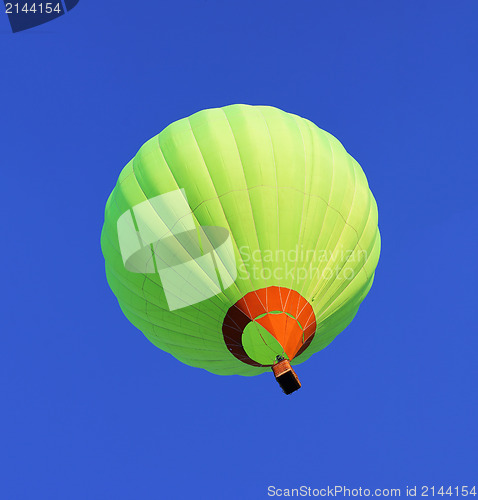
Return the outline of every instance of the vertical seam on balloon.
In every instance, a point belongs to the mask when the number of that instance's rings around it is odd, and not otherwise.
[[[326,207],[324,216],[322,220],[322,224],[318,235],[316,244],[314,248],[314,255],[315,255],[322,233],[323,228],[325,224],[324,223],[327,217],[328,210],[330,207],[330,199],[332,191],[334,179],[335,169],[335,165],[333,152],[330,147],[330,142],[329,144],[330,154],[332,158],[332,173],[328,195],[327,201],[324,200]],[[307,286],[307,293],[311,287],[311,283],[308,284],[304,283],[301,288],[300,292],[303,296],[307,295],[304,290],[305,286]],[[314,300],[312,294],[311,302],[315,301]],[[320,277],[317,277],[317,280],[320,281]],[[317,267],[317,275],[319,269]],[[310,124],[308,128],[310,129]],[[338,210],[335,211],[338,212]]]
[[[187,121],[189,125],[190,131],[202,160],[202,162],[208,174],[213,188],[217,199],[224,215],[224,219],[228,227],[231,238],[234,242],[239,254],[240,254],[238,245],[227,218],[226,213],[219,196],[214,182],[206,162],[203,155],[200,147],[193,130],[192,125],[188,116]],[[233,284],[238,294],[242,295],[237,284],[234,279]],[[221,293],[227,299],[224,292]]]
[[[329,232],[327,240],[324,246],[325,249],[328,249],[329,244],[337,226],[337,224],[340,219],[338,217],[332,228]],[[320,280],[317,284],[318,286],[312,288],[312,294],[311,292],[312,301],[315,301],[315,297],[316,293],[315,290],[320,289],[321,283],[324,280]],[[330,149],[332,153],[334,168],[335,166],[335,156],[333,148],[329,138],[328,134],[325,134]],[[324,266],[323,271],[327,268],[331,259],[332,254],[330,254]],[[342,215],[342,220],[343,218],[344,225],[341,232],[339,236],[341,235],[346,223],[349,214],[347,214],[347,218]],[[344,201],[346,198],[345,193],[343,198],[340,202],[340,207],[342,210]],[[333,191],[333,182],[331,188],[331,194]],[[330,281],[329,279],[324,281]]]
[[[276,163],[274,146],[271,133],[268,125],[267,120],[262,111],[261,107],[256,108],[263,119],[269,136],[271,147],[273,163],[274,163],[274,169],[276,186],[277,218],[277,249],[280,249],[280,224],[279,197],[279,193],[277,165]],[[267,294],[266,296],[266,308],[267,306]]]
[[[247,193],[248,197],[251,214],[254,226],[254,233],[256,237],[261,259],[262,268],[264,268],[264,265],[262,257],[262,251],[255,220],[254,212],[250,195],[249,187],[248,185],[244,167],[238,143],[231,123],[224,108],[219,108],[222,110],[234,141],[238,155],[239,162],[241,166]],[[248,271],[249,280],[251,284],[252,289],[256,288],[252,280]],[[243,263],[245,265],[244,260]]]
[[[328,210],[330,206],[330,199],[333,189],[335,170],[335,159],[330,144],[327,137],[327,139],[332,159],[332,174],[328,196],[326,203],[326,208],[322,223],[314,250],[314,255],[315,255],[322,233],[323,228],[325,224],[324,223],[327,217]],[[300,294],[304,297],[304,291],[305,283],[301,288]],[[311,302],[314,301],[313,297],[312,295]],[[321,277],[318,277],[319,282]],[[308,122],[309,130],[310,126]],[[308,289],[310,288],[310,283]],[[322,134],[326,136],[326,134]],[[315,133],[315,128],[314,131]]]
[[[299,253],[300,249],[301,240],[305,231],[303,226],[304,222],[304,215],[305,211],[306,199],[309,199],[309,203],[311,198],[307,196],[307,165],[308,157],[306,151],[304,136],[303,136],[301,128],[295,115],[291,115],[301,137],[304,154],[304,197],[302,205],[301,218],[299,233],[297,244],[297,250]],[[297,267],[299,260],[297,257],[296,263],[294,267],[294,274],[298,273],[297,272]],[[298,278],[294,278],[296,285],[294,289],[299,286]]]
[[[334,247],[332,251],[325,267],[327,267],[335,252],[340,242],[345,229],[345,227],[349,226],[348,221],[352,212],[354,205],[356,194],[356,179],[355,166],[352,162],[353,180],[353,189],[354,191],[353,196],[348,213],[341,231]],[[325,288],[321,289],[320,287],[313,290],[312,297],[315,297],[319,292],[325,295],[325,294],[333,284],[334,280],[327,280],[325,283]],[[346,160],[348,165],[351,166],[350,157],[346,152]],[[355,249],[360,239],[359,235],[357,235],[357,241],[354,248]],[[339,272],[341,271],[349,259],[347,259],[343,264]],[[329,283],[327,286],[327,282]],[[335,230],[335,224],[334,227]]]
[[[196,138],[193,130],[192,125],[188,117],[186,119],[188,123],[190,131],[194,139],[201,157],[206,170],[208,173],[213,187],[216,195],[216,197],[202,202],[197,205],[193,210],[193,212],[200,206],[207,201],[217,200],[219,203],[223,212],[226,223],[228,227],[231,238],[234,243],[238,253],[244,265],[244,262],[231,227],[228,220],[223,206],[221,200],[221,196],[218,195],[214,181],[213,181],[207,165],[203,156],[198,142]],[[238,294],[242,297],[242,294],[235,280],[234,280],[233,284]],[[249,276],[249,281],[251,281],[251,287],[252,283]]]
[[[224,108],[220,108],[223,112],[227,123],[231,132],[231,134],[235,144],[244,179],[245,184],[248,197],[251,214],[254,226],[254,234],[255,234],[260,255],[262,268],[264,268],[264,265],[262,257],[262,250],[257,229],[251,197],[246,175],[245,176],[245,171],[239,146],[230,121]],[[252,290],[258,288],[254,284],[248,272],[249,278],[251,285]]]

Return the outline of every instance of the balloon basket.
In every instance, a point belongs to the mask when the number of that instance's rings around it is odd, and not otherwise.
[[[276,379],[285,394],[288,395],[292,393],[301,388],[301,384],[295,372],[292,368],[289,361],[287,359],[283,359],[271,367]]]

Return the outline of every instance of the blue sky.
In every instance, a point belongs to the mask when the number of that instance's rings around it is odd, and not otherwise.
[[[0,496],[6,499],[255,499],[266,498],[269,484],[278,488],[342,486],[372,488],[478,485],[476,278],[477,221],[478,1],[362,2],[285,1],[96,2],[81,0],[72,12],[40,27],[12,35],[5,13],[0,15],[2,226],[2,347],[0,351],[2,382]],[[205,108],[235,103],[268,104],[304,116],[339,138],[364,169],[379,207],[382,253],[374,285],[353,323],[327,348],[296,368],[304,387],[291,397],[284,397],[271,374],[252,378],[217,376],[185,366],[153,346],[123,316],[106,282],[99,241],[105,201],[122,167],[144,142],[171,122]]]

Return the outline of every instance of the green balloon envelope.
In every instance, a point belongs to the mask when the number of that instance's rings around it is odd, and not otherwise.
[[[173,123],[143,145],[135,156],[124,168],[107,202],[101,240],[108,282],[127,318],[154,344],[187,365],[203,368],[216,374],[256,375],[268,370],[277,355],[284,355],[297,365],[325,347],[351,322],[372,284],[380,252],[377,206],[362,169],[336,138],[306,119],[269,106],[232,105],[220,108],[204,110]]]

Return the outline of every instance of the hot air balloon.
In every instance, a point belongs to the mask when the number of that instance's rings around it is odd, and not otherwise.
[[[101,240],[107,279],[125,316],[156,346],[188,365],[205,369],[215,374],[253,376],[272,369],[286,395],[301,387],[293,366],[303,362],[325,347],[351,322],[372,285],[380,251],[377,206],[362,169],[337,139],[308,120],[269,106],[232,105],[198,112],[171,124],[141,147],[135,157],[124,167],[107,202]]]

